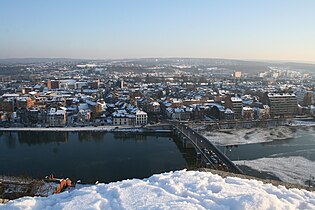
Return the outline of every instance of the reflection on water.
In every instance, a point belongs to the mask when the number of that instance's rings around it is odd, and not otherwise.
[[[84,182],[93,182],[97,180],[104,182],[108,182],[130,178],[142,178],[151,176],[152,174],[192,167],[195,163],[196,159],[194,149],[186,149],[181,147],[181,144],[166,134],[158,134],[120,133],[112,133],[87,131],[85,132],[0,132],[0,174],[17,175],[25,175],[40,178],[52,173],[57,177],[70,177],[75,180],[80,179]]]

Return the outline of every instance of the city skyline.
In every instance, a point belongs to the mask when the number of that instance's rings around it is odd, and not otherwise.
[[[124,1],[88,1],[44,1],[14,1],[0,1],[0,19],[2,27],[0,29],[0,58],[28,58],[33,57],[42,58],[46,57],[61,58],[112,59],[159,57],[171,57],[218,58],[256,60],[275,60],[315,62],[315,29],[312,22],[315,18],[312,8],[315,6],[315,2],[307,1],[257,1],[253,2],[249,1],[198,1],[198,3],[190,1],[138,1],[134,2]]]

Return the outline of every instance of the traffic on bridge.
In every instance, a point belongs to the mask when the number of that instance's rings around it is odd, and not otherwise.
[[[244,173],[225,155],[214,145],[206,138],[198,133],[198,132],[192,129],[186,124],[185,124],[178,121],[172,123],[175,132],[178,132],[184,139],[188,139],[193,146],[194,146],[197,151],[197,156],[201,154],[204,158],[208,167],[213,168],[218,170],[222,170],[231,172],[236,173]]]

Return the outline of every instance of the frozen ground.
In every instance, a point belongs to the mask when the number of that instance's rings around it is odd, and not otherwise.
[[[297,120],[293,120],[288,124],[291,126],[307,126],[311,127],[315,126],[315,121],[309,121]]]
[[[213,143],[220,146],[234,145],[247,144],[257,143],[268,142],[276,140],[285,139],[294,137],[295,133],[295,129],[287,126],[277,126],[279,127],[263,128],[240,129],[213,131],[202,131],[201,133]]]
[[[264,158],[258,159],[257,160],[245,161],[245,165],[250,167],[256,170],[261,171],[269,172],[273,174],[278,177],[281,181],[298,184],[305,185],[308,180],[309,182],[310,176],[315,176],[315,162],[309,160],[303,157],[297,156],[293,156],[291,157]],[[242,161],[232,161],[238,165],[244,165],[244,160]],[[315,181],[314,182],[315,185]]]
[[[0,205],[0,209],[80,209],[190,209],[216,209],[220,210],[225,209],[286,209],[315,209],[315,192],[309,192],[304,190],[292,189],[287,189],[281,186],[277,187],[270,184],[264,184],[260,181],[243,179],[232,177],[223,178],[209,172],[183,171],[173,172],[155,175],[147,179],[141,180],[136,179],[106,184],[101,184],[84,188],[47,197],[25,197],[17,200],[11,201],[5,205]]]

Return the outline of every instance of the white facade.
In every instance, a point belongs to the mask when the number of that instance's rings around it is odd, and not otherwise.
[[[148,118],[147,113],[143,111],[137,110],[136,113],[136,125],[146,125],[147,123]]]

